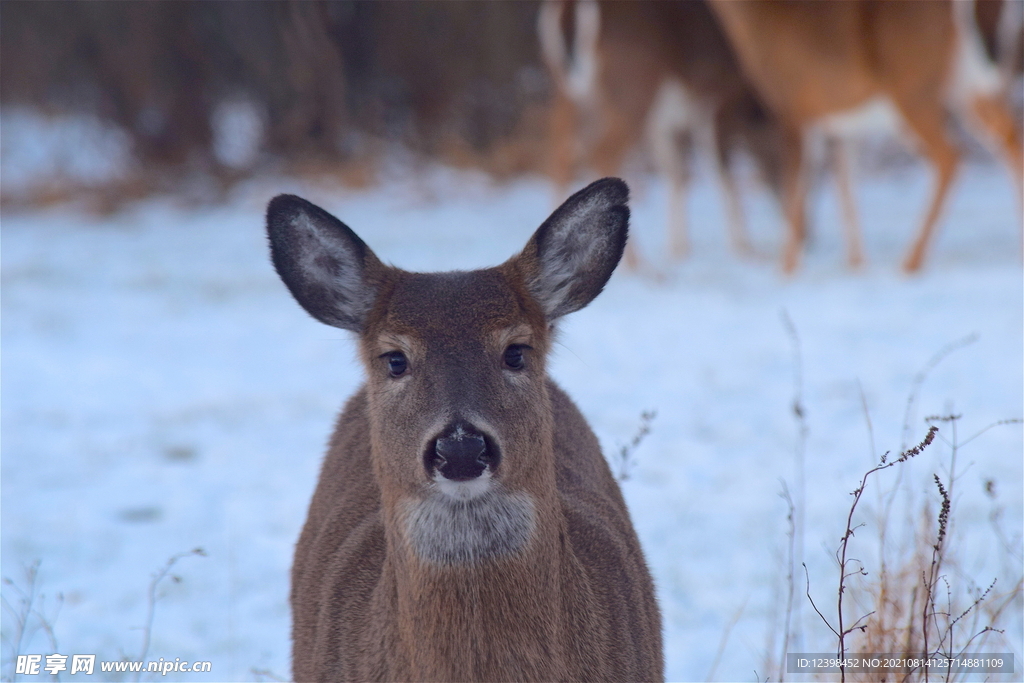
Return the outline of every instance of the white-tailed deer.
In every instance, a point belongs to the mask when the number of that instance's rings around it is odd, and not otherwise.
[[[545,375],[555,320],[587,305],[601,291],[622,255],[628,230],[627,186],[619,179],[603,179],[572,196],[541,225],[521,253],[499,266],[478,271],[420,274],[384,265],[357,235],[330,214],[298,197],[283,194],[269,202],[267,226],[274,266],[299,304],[320,322],[356,332],[367,383],[348,402],[338,420],[295,554],[292,577],[293,673],[295,681],[647,681],[663,679],[660,617],[648,570],[619,488],[589,427],[569,397]]]
[[[736,151],[747,148],[766,182],[776,191],[783,145],[787,142],[771,113],[764,108],[743,75],[726,37],[705,2],[649,0],[631,2],[583,0],[551,0],[542,3],[537,22],[541,51],[555,86],[550,121],[551,155],[549,173],[560,196],[564,196],[580,163],[605,176],[620,173],[628,153],[645,141],[656,168],[669,184],[669,253],[678,258],[688,250],[683,196],[690,177],[689,155],[704,131],[712,131],[719,178],[725,195],[730,238],[734,248],[742,254],[750,251],[739,194],[731,168]],[[635,266],[640,258],[629,245],[626,254],[627,265]]]
[[[785,271],[795,270],[803,248],[806,183],[801,147],[804,134],[816,125],[829,126],[830,119],[878,101],[890,102],[913,134],[937,175],[934,190],[921,227],[902,265],[907,272],[919,270],[959,162],[961,153],[947,135],[947,114],[962,114],[965,123],[983,130],[1013,171],[1018,188],[1024,183],[1024,151],[1006,100],[1006,80],[982,47],[971,2],[854,0],[840,2],[736,0],[712,0],[712,6],[726,30],[748,75],[785,129],[789,143],[783,165],[783,203],[790,228],[782,260]]]

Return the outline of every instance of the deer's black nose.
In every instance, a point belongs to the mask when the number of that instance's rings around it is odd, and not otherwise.
[[[495,458],[484,435],[467,423],[457,423],[445,429],[442,436],[435,440],[432,453],[428,453],[427,464],[428,471],[435,470],[447,479],[455,481],[467,481],[481,476],[487,467],[494,464]]]

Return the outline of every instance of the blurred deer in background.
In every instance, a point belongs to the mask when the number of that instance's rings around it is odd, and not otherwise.
[[[936,174],[935,186],[924,220],[902,266],[908,273],[919,269],[962,155],[947,133],[947,113],[958,113],[968,125],[986,134],[1014,174],[1019,190],[1024,179],[1024,166],[1020,138],[1007,103],[1007,79],[983,48],[972,3],[937,0],[917,2],[888,2],[875,0],[766,2],[741,0],[712,0],[712,8],[717,13],[749,77],[780,121],[787,141],[782,168],[783,203],[789,226],[782,267],[789,273],[797,267],[805,239],[806,178],[803,150],[804,135],[817,125],[836,132],[842,125],[840,116],[880,102],[891,104],[915,137]]]
[[[990,59],[997,63],[1004,79],[1009,82],[1015,79],[1019,79],[1024,72],[1024,3],[1017,0],[975,0],[975,19],[978,25],[985,50]]]
[[[628,230],[627,186],[618,179],[603,179],[573,195],[540,226],[522,252],[498,267],[468,272],[418,274],[384,265],[348,227],[321,209],[295,196],[279,195],[268,206],[267,226],[275,268],[297,301],[320,322],[357,333],[367,382],[348,402],[337,423],[296,551],[292,575],[293,671],[295,681],[650,681],[663,679],[661,624],[651,579],[618,486],[587,423],[571,400],[545,374],[555,320],[587,305],[601,291],[622,255]]]
[[[742,254],[751,252],[740,197],[732,171],[736,151],[747,148],[764,179],[778,193],[781,161],[787,141],[774,118],[748,84],[717,21],[704,2],[678,1],[597,2],[593,0],[550,0],[542,3],[537,24],[542,53],[556,86],[550,121],[551,157],[549,173],[561,197],[565,194],[581,161],[603,175],[620,174],[627,154],[645,140],[658,172],[668,180],[669,248],[675,258],[686,254],[688,245],[683,194],[690,178],[689,157],[698,135],[707,129],[713,131],[716,166],[724,192],[732,247]],[[627,246],[626,265],[636,268],[640,257],[631,244]]]

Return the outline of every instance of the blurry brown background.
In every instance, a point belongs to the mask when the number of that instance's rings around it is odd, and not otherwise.
[[[199,170],[227,179],[270,163],[362,168],[390,145],[455,164],[477,164],[500,176],[521,172],[533,166],[541,127],[537,110],[548,98],[548,79],[538,55],[535,2],[298,2],[95,2],[61,1],[43,2],[4,1],[0,26],[0,105],[31,105],[51,113],[87,111],[115,124],[130,133],[133,150],[144,169],[174,176]],[[255,105],[265,125],[262,154],[242,166],[225,164],[214,151],[212,124],[219,104],[242,99]]]
[[[399,0],[384,2],[354,0],[242,2],[185,0],[144,2],[58,0],[50,2],[7,0],[0,5],[0,105],[6,112],[21,105],[46,114],[88,114],[126,133],[134,164],[131,176],[98,188],[87,183],[49,182],[15,194],[10,183],[1,194],[5,205],[56,202],[79,190],[105,191],[111,208],[124,199],[179,187],[182,180],[201,178],[210,188],[227,188],[236,180],[270,169],[332,174],[348,185],[371,183],[382,164],[397,158],[406,163],[432,160],[459,167],[478,167],[499,180],[530,172],[548,172],[551,140],[549,111],[557,89],[542,59],[537,32],[538,1],[483,2]],[[218,120],[236,126],[238,112],[258,119],[258,151],[232,154],[218,149]],[[1000,2],[977,2],[977,20],[991,57]],[[1019,118],[1019,86],[1014,92]],[[899,159],[886,149],[883,159]]]

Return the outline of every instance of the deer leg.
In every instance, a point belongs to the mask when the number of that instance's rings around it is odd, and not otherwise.
[[[620,173],[627,153],[635,141],[635,133],[621,115],[605,105],[602,109],[601,121],[602,125],[600,139],[594,149],[592,159],[595,168],[602,177],[615,175]],[[627,239],[623,259],[628,270],[635,272],[639,270],[643,264],[643,259],[633,239]]]
[[[549,114],[550,155],[548,172],[554,186],[556,206],[565,200],[574,177],[577,163],[576,152],[581,123],[579,106],[563,93],[558,92]],[[624,134],[624,127],[615,123],[615,116],[605,112],[609,120],[605,120],[602,137],[593,151],[594,165],[603,177],[617,174],[629,145],[628,136]],[[627,240],[623,257],[627,269],[634,272],[640,269],[642,261],[634,240]]]
[[[668,219],[669,241],[670,255],[675,259],[681,259],[689,253],[689,245],[687,223],[685,212],[685,194],[687,187],[687,182],[678,176],[672,175],[669,182],[669,203],[668,207],[669,215]]]
[[[803,147],[801,131],[789,129],[783,134],[782,173],[782,202],[788,230],[785,244],[783,250],[782,266],[785,273],[792,274],[798,267],[806,239],[806,217],[805,213],[807,192],[806,174],[804,170]]]
[[[691,166],[694,143],[695,118],[690,94],[682,83],[673,78],[665,78],[658,86],[646,111],[645,133],[648,148],[658,173],[668,184],[667,226],[670,255],[676,259],[682,258],[689,250],[687,230],[685,194],[691,179]]]
[[[727,220],[730,242],[734,250],[740,255],[745,257],[753,255],[753,248],[749,237],[744,209],[740,192],[731,167],[721,167],[718,169],[720,182],[724,191],[727,214]]]
[[[576,164],[575,151],[579,127],[577,106],[563,93],[556,93],[549,115],[549,136],[550,152],[548,173],[556,194],[556,205],[564,201],[573,178]]]
[[[1013,118],[1003,98],[997,95],[977,96],[971,103],[971,111],[977,122],[988,134],[1009,167],[1014,178],[1019,206],[1024,213],[1024,149]],[[1022,250],[1024,250],[1024,221],[1021,225]]]
[[[853,193],[850,165],[846,142],[838,138],[832,138],[829,142],[832,154],[831,159],[841,207],[847,250],[847,258],[849,267],[855,269],[863,265],[863,251],[862,247],[860,225]]]
[[[666,151],[672,157],[663,159],[659,164],[663,173],[667,177],[669,194],[668,215],[669,248],[671,256],[676,259],[682,259],[689,251],[685,194],[691,179],[690,165],[692,154],[693,138],[691,130],[677,131],[668,142]]]
[[[923,151],[936,171],[935,182],[931,200],[927,212],[911,248],[901,266],[906,273],[918,272],[923,262],[924,256],[942,209],[947,194],[959,164],[960,154],[956,147],[948,140],[945,129],[945,111],[939,106],[909,106],[907,102],[896,102],[906,122],[918,137],[923,147]]]
[[[688,154],[692,139],[691,131],[668,125],[652,125],[648,133],[650,150],[658,175],[666,180],[668,196],[667,215],[667,227],[670,256],[675,259],[680,259],[688,253],[689,249],[685,210],[685,193],[689,180],[689,163]]]
[[[741,196],[733,171],[733,153],[729,146],[730,142],[726,137],[720,122],[716,122],[715,130],[716,164],[716,173],[724,195],[728,230],[731,245],[736,252],[742,256],[750,256],[753,252],[746,227],[746,221]]]
[[[627,239],[623,255],[623,259],[628,270],[632,272],[638,272],[642,264],[642,259],[639,250],[636,246],[635,240]]]

